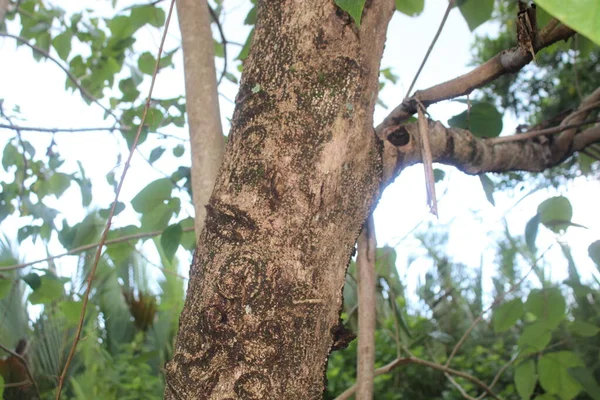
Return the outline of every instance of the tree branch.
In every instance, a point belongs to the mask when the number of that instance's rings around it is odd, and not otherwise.
[[[373,398],[375,352],[376,310],[376,283],[375,260],[377,246],[374,227],[374,221],[372,214],[367,218],[358,241],[358,251],[356,264],[358,275],[358,318],[357,381],[357,399],[368,400]]]
[[[60,258],[71,255],[75,255],[88,250],[98,247],[101,243],[93,243],[91,244],[85,245],[74,248],[64,253],[30,262],[23,263],[7,266],[0,267],[0,271],[4,271],[20,269],[39,263],[51,261]],[[115,244],[137,239],[153,237],[157,236],[163,233],[163,231],[153,231],[151,232],[147,232],[128,235],[108,240],[106,240],[102,245],[108,245]],[[194,230],[194,227],[182,228],[182,232],[189,232]]]
[[[374,371],[375,376],[385,374],[390,372],[398,366],[409,364],[413,364],[422,365],[445,373],[446,374],[463,378],[473,383],[481,388],[490,396],[495,399],[500,400],[500,399],[485,383],[471,375],[464,372],[460,371],[432,362],[412,356],[402,358],[398,358],[390,363]],[[356,383],[335,399],[338,400],[343,400],[348,399],[356,392],[357,386]]]
[[[571,142],[553,140],[549,138],[540,139],[534,138],[521,141],[502,142],[498,143],[492,139],[478,138],[472,135],[469,131],[457,128],[448,128],[438,122],[429,121],[429,130],[432,155],[435,162],[454,166],[465,173],[473,175],[488,172],[498,172],[521,171],[540,172],[557,165],[575,152],[582,150],[590,145],[600,141],[600,125],[589,128],[570,138]],[[387,146],[384,155],[384,167],[386,182],[406,167],[422,161],[418,145],[414,144],[419,140],[417,122],[398,127],[387,135],[388,141],[399,143],[395,146]]]
[[[505,74],[517,72],[532,60],[532,55],[519,47],[513,47],[498,54],[473,70],[463,75],[425,90],[417,91],[414,96],[407,98],[388,115],[385,119],[376,129],[378,136],[387,127],[398,125],[406,120],[417,111],[415,99],[418,99],[426,106],[445,100],[468,94]],[[563,24],[549,31],[541,30],[535,49],[536,52],[561,40],[565,40],[577,33]]]

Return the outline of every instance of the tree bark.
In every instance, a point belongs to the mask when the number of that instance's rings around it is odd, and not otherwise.
[[[196,237],[201,233],[206,215],[205,207],[211,195],[221,163],[224,150],[224,139],[221,125],[214,57],[214,48],[208,6],[206,1],[189,0],[176,0],[177,10],[182,39],[182,46],[184,61],[186,104],[190,136],[191,158],[191,176],[193,200],[195,212],[195,227]]]
[[[224,161],[207,209],[206,226],[200,236],[180,324],[174,357],[166,367],[166,399],[317,399],[322,397],[328,355],[333,346],[343,346],[339,322],[345,271],[361,226],[372,208],[380,186],[382,145],[374,135],[372,116],[378,88],[378,75],[387,25],[394,10],[394,1],[366,2],[360,27],[330,0],[259,1],[257,23],[250,55],[245,64]]]

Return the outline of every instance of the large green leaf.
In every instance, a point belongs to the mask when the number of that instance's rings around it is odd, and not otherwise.
[[[166,257],[168,261],[172,260],[180,243],[182,235],[182,229],[181,225],[177,223],[169,226],[162,233],[160,242]]]
[[[529,400],[534,391],[537,379],[534,360],[530,359],[522,363],[515,369],[514,378],[515,386],[522,400]]]
[[[550,229],[556,232],[566,229],[570,224],[573,212],[570,202],[565,196],[557,196],[548,199],[539,204],[537,211],[540,217],[540,222]]]
[[[582,387],[585,392],[594,400],[600,400],[600,386],[592,373],[589,368],[583,367],[575,367],[573,368],[569,368],[568,371],[571,377],[575,379]]]
[[[559,288],[553,288],[535,289],[530,292],[525,307],[526,310],[534,315],[540,320],[546,321],[548,326],[555,327],[564,319],[566,310],[566,302]]]
[[[534,353],[542,350],[547,346],[551,339],[551,328],[544,322],[536,322],[527,326],[526,326],[522,333],[517,340],[518,345],[524,355]]]
[[[166,178],[161,178],[150,183],[133,198],[131,202],[132,206],[137,213],[144,213],[152,211],[156,207],[171,198],[171,194],[173,185],[170,179]]]
[[[581,385],[574,379],[570,375],[568,369],[575,367],[583,367],[584,365],[578,355],[569,351],[560,351],[542,355],[538,362],[538,371],[540,383],[547,393],[558,395],[563,400],[569,400],[575,397],[582,389]]]
[[[55,49],[61,59],[66,61],[71,51],[71,41],[74,34],[70,31],[65,31],[55,37],[52,41],[52,45]]]
[[[479,26],[491,18],[494,7],[494,0],[463,0],[458,2],[459,8],[471,31],[475,30]]]
[[[335,0],[335,4],[350,15],[358,26],[360,26],[362,13],[366,0]]]
[[[424,0],[395,0],[396,10],[404,14],[411,16],[417,16],[423,12],[424,6]]]
[[[597,0],[537,0],[536,3],[562,22],[581,34],[587,37],[600,46],[600,2]]]
[[[165,22],[165,11],[161,8],[150,5],[146,5],[142,6],[137,6],[132,8],[130,16],[131,24],[137,29],[145,24],[149,24],[155,27],[161,27]]]
[[[470,110],[467,110],[455,116],[448,120],[448,124],[452,127],[470,130],[473,135],[477,137],[496,137],[501,133],[503,125],[502,116],[495,106],[490,103],[482,102],[473,104]]]
[[[39,287],[30,294],[29,301],[33,304],[47,304],[56,301],[64,295],[64,287],[65,279],[57,277],[51,274],[47,274],[40,277],[41,283]]]
[[[519,319],[523,316],[524,312],[523,302],[518,297],[501,305],[494,310],[492,319],[494,330],[497,333],[503,332],[514,326]]]

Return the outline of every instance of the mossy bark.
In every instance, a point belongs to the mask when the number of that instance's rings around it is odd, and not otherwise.
[[[372,116],[377,95],[379,66],[388,22],[394,10],[394,1],[366,2],[360,27],[331,0],[259,1],[258,19],[250,55],[246,61],[224,161],[207,209],[206,225],[200,237],[191,273],[185,306],[181,317],[174,359],[167,364],[166,399],[316,399],[322,397],[328,355],[340,331],[338,326],[345,272],[359,231],[377,196],[382,172],[382,146],[374,134]]]

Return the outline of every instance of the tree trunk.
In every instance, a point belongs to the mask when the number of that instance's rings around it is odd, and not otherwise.
[[[190,135],[191,155],[191,176],[193,200],[195,212],[195,232],[197,238],[203,227],[206,214],[205,207],[211,195],[221,162],[224,150],[224,139],[221,126],[214,58],[214,48],[208,6],[205,1],[189,0],[176,0],[177,10],[182,39],[184,62],[186,105]]]
[[[200,236],[180,324],[174,358],[167,365],[165,399],[316,399],[322,397],[328,353],[345,342],[339,324],[345,271],[361,226],[373,206],[380,185],[382,145],[374,134],[372,116],[378,88],[378,75],[387,26],[394,9],[394,1],[366,2],[360,27],[330,0],[260,1],[257,23],[250,55],[246,61],[224,161],[207,209],[206,225]]]

